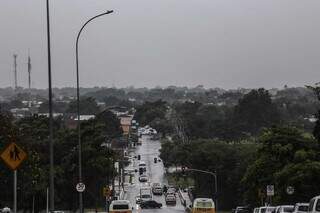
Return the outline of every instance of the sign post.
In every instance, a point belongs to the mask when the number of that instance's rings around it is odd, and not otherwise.
[[[13,188],[14,192],[13,190],[14,195],[14,199],[13,210],[14,213],[17,213],[17,170],[14,170],[14,190]]]
[[[25,159],[26,159],[27,155],[18,145],[13,142],[9,144],[1,154],[0,157],[13,172],[14,179],[13,183],[13,212],[16,213],[17,211],[17,170],[18,168]]]
[[[272,204],[272,195],[273,197],[275,193],[274,192],[274,185],[267,185],[267,190],[266,188],[268,199],[269,197],[269,204]]]

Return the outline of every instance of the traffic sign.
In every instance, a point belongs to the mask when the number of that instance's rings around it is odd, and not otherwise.
[[[2,152],[0,156],[1,158],[7,165],[11,170],[15,171],[27,157],[27,155],[18,145],[13,142],[12,143],[8,145],[4,151]]]
[[[295,191],[294,187],[290,186],[289,185],[286,189],[287,194],[291,195],[294,194],[294,190]]]
[[[267,196],[274,196],[274,185],[267,185]]]
[[[105,187],[103,187],[103,196],[106,197],[110,197],[111,195],[111,191],[109,187],[107,186]]]
[[[79,192],[84,192],[85,190],[85,184],[83,183],[78,183],[76,186],[76,190]]]

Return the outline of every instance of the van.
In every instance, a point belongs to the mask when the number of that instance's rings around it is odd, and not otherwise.
[[[130,204],[130,201],[126,200],[115,200],[113,201],[112,201],[109,208],[109,212],[112,213],[120,213],[118,212],[125,213],[132,213],[132,208]]]
[[[202,212],[211,213],[215,213],[215,204],[212,199],[208,198],[196,198],[193,203],[192,212],[193,213],[204,213]]]
[[[311,213],[320,213],[320,196],[315,196],[317,197],[312,198],[309,203],[309,205],[308,212]]]

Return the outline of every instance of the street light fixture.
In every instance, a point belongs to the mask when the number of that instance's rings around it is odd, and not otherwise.
[[[218,202],[217,195],[218,191],[217,176],[217,171],[213,172],[197,169],[187,168],[183,168],[183,172],[186,171],[190,171],[197,172],[201,173],[208,174],[214,177],[215,187],[215,200],[216,210],[218,210]]]
[[[78,51],[78,44],[81,33],[86,25],[92,21],[93,20],[97,18],[108,14],[113,13],[113,10],[110,10],[95,16],[90,19],[83,25],[78,33],[76,41],[76,66],[77,86],[77,119],[78,139],[78,151],[79,171],[79,183],[82,183],[82,155],[81,138],[80,119],[80,102],[79,75],[79,70]],[[83,199],[82,192],[79,192],[79,212],[82,213],[83,213]]]

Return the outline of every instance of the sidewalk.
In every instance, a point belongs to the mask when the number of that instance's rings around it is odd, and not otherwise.
[[[188,192],[185,192],[180,189],[179,189],[178,193],[180,197],[182,205],[185,207],[186,212],[191,212],[191,208],[190,208],[192,205],[192,201],[190,199]]]

